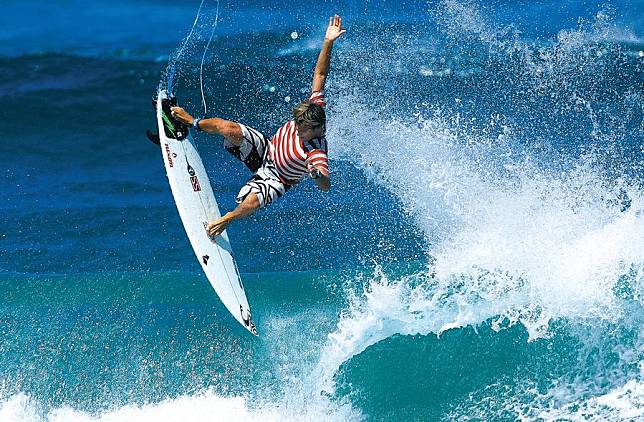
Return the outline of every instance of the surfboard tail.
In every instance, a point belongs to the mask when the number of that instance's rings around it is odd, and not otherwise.
[[[161,116],[163,120],[163,124],[165,135],[169,138],[179,140],[185,139],[189,133],[189,127],[185,124],[173,117],[171,112],[171,108],[177,105],[177,101],[176,97],[163,97],[161,101]]]

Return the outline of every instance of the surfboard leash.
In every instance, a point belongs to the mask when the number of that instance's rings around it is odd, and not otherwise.
[[[203,85],[203,67],[206,55],[209,48],[218,24],[219,10],[220,0],[217,0],[216,8],[215,21],[212,29],[205,49],[203,53],[200,68],[200,86],[202,98],[202,101],[204,109],[204,116],[207,115],[207,106],[205,98],[204,90]]]

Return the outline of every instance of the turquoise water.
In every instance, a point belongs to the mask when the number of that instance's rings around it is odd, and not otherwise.
[[[0,96],[3,101],[1,156],[10,157],[0,175],[0,420],[40,421],[205,420],[637,420],[644,417],[643,352],[644,198],[642,194],[644,125],[642,14],[639,2],[395,2],[326,2],[304,5],[221,2],[216,35],[203,63],[208,113],[242,121],[270,135],[286,120],[293,105],[306,95],[327,14],[340,12],[350,30],[335,48],[327,93],[332,190],[325,196],[307,181],[270,207],[228,230],[260,337],[250,337],[224,309],[202,273],[180,223],[157,147],[145,140],[144,130],[156,125],[150,101],[195,18],[199,2],[130,1],[46,4],[37,0],[10,5],[0,40]],[[203,113],[198,69],[218,3],[207,1],[177,66],[175,89],[180,102],[194,113]],[[198,133],[196,139],[222,210],[233,208],[235,195],[249,174],[221,148],[221,140]],[[29,22],[20,19],[30,7]]]

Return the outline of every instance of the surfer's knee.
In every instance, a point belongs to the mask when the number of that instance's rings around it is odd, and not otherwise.
[[[223,136],[227,139],[235,146],[240,146],[243,140],[243,136],[241,128],[239,124],[235,122],[227,120],[221,119],[216,119],[217,131],[218,133]]]

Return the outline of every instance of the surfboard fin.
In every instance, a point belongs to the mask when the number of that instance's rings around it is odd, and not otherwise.
[[[146,132],[147,138],[153,143],[157,145],[160,145],[160,139],[158,134],[152,132],[148,129]]]
[[[149,140],[153,143],[157,145],[160,145],[160,139],[158,133],[154,133],[150,130],[146,130],[146,135]],[[157,100],[156,96],[152,98],[151,103],[153,109],[156,113],[157,104]]]

